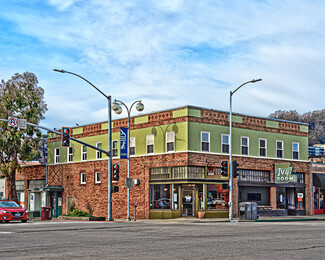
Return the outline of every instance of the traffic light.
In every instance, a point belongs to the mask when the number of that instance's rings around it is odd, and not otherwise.
[[[66,127],[62,127],[61,142],[61,146],[64,147],[69,147],[70,145],[70,128]]]
[[[113,175],[112,173],[113,180],[117,181],[118,179],[119,181],[119,165],[117,164],[113,164]]]
[[[228,160],[222,160],[221,163],[221,174],[223,178],[228,178],[229,176],[228,164]]]
[[[238,165],[237,161],[234,160],[232,164],[232,178],[237,178],[238,175],[239,177],[239,168],[238,170],[239,163]]]

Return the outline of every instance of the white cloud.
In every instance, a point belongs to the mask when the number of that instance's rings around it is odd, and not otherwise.
[[[99,1],[69,1],[49,0],[50,5],[56,7],[58,12],[50,13],[46,10],[30,9],[26,6],[10,12],[6,10],[2,16],[16,25],[20,34],[33,38],[42,46],[43,52],[31,52],[27,63],[43,81],[39,83],[50,93],[46,97],[51,109],[48,113],[49,120],[69,120],[53,112],[57,99],[65,100],[62,96],[65,90],[68,94],[77,90],[81,93],[70,97],[72,114],[70,120],[76,119],[80,120],[105,119],[105,101],[95,90],[87,89],[81,81],[70,75],[53,74],[52,68],[64,69],[80,74],[100,88],[103,92],[130,103],[137,99],[144,99],[146,109],[150,111],[190,104],[223,110],[229,110],[229,91],[234,89],[243,82],[256,78],[264,78],[258,85],[247,86],[236,93],[234,111],[265,116],[278,109],[296,109],[302,112],[323,108],[322,96],[316,94],[322,92],[324,77],[322,70],[324,63],[323,45],[325,45],[324,22],[325,3],[319,0],[313,1],[295,1],[291,0],[277,1],[232,1],[166,1]],[[50,90],[54,88],[61,89],[55,96]],[[98,104],[95,98],[104,100]],[[20,69],[23,65],[17,63]],[[0,61],[4,60],[1,54]]]

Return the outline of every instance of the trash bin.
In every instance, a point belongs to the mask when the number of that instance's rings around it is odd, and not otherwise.
[[[41,214],[42,212],[41,216],[41,220],[48,220],[50,219],[51,207],[41,207]]]

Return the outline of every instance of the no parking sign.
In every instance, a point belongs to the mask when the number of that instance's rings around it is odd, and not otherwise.
[[[16,117],[10,117],[9,115],[8,120],[8,126],[13,127],[17,127],[18,125],[18,121]]]

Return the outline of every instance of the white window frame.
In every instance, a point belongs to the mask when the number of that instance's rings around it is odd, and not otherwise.
[[[228,134],[222,134],[221,137],[221,153],[225,154],[229,154],[230,150],[230,135]],[[223,145],[228,145],[228,152],[224,152],[223,149]],[[223,137],[226,136],[228,137],[228,143],[224,143],[223,141]]]
[[[82,145],[81,148],[81,160],[83,161],[87,161],[87,146],[86,145]],[[85,146],[85,150],[84,152],[84,148]]]
[[[167,132],[166,135],[166,152],[175,152],[175,132]],[[172,144],[173,148],[174,149],[169,150],[168,147],[169,147],[168,144]],[[173,141],[168,141],[171,139]]]
[[[136,152],[136,138],[134,137],[130,137],[130,145],[129,143],[130,146],[130,156],[135,156]],[[135,148],[134,149],[134,153],[131,153],[131,149],[132,150],[131,148]]]
[[[201,134],[201,142],[200,144],[201,148],[201,152],[210,152],[210,132],[205,131],[201,131],[200,136]],[[208,141],[204,141],[203,138],[203,134],[208,134]],[[203,144],[207,144],[206,143],[208,144],[208,150],[203,150]]]
[[[60,163],[60,148],[55,148],[54,151],[54,163],[56,164]]]
[[[297,160],[299,160],[300,153],[299,149],[300,151],[300,146],[298,142],[292,142],[292,159]],[[296,151],[294,151],[294,147],[295,143],[298,147],[298,150]],[[294,152],[297,152],[298,155],[297,158],[294,158]]]
[[[260,138],[259,141],[259,156],[262,157],[267,157],[267,139],[263,138]],[[261,147],[261,142],[260,144],[261,140],[264,140],[265,144],[265,147]],[[265,149],[265,156],[261,155],[261,149]]]
[[[146,150],[147,154],[154,154],[154,135],[147,135],[146,138]],[[153,148],[151,153],[149,153],[149,146],[152,146]],[[152,141],[151,143],[150,138],[151,136],[153,140]]]
[[[97,161],[98,159],[102,159],[102,152],[97,150],[96,151],[96,157]],[[103,142],[98,142],[97,144],[96,142],[96,147],[100,149],[102,149],[102,143]],[[100,145],[101,147],[99,147]]]
[[[101,172],[99,171],[95,171],[94,178],[95,176],[95,184],[100,184],[101,182]],[[98,178],[98,174],[99,176],[99,181]]]
[[[284,157],[284,142],[280,140],[276,140],[276,158],[283,159]],[[278,149],[278,143],[282,143],[282,149]],[[278,151],[282,151],[282,157],[278,157]]]
[[[241,136],[241,155],[245,155],[248,156],[249,154],[249,137],[243,136]],[[243,146],[243,139],[247,138],[245,139],[247,139],[247,146]],[[243,148],[244,148],[247,147],[247,154],[244,154],[243,152]]]
[[[119,153],[118,147],[119,149],[118,144],[119,143],[118,140],[112,140],[112,157],[114,158],[118,158],[119,156],[118,151]],[[116,147],[114,147],[114,144],[116,144]]]
[[[86,184],[86,172],[81,172],[80,175],[80,184]]]
[[[67,156],[68,162],[72,162],[73,160],[73,147],[71,146],[67,148]],[[72,153],[70,153],[70,149],[72,149]]]

